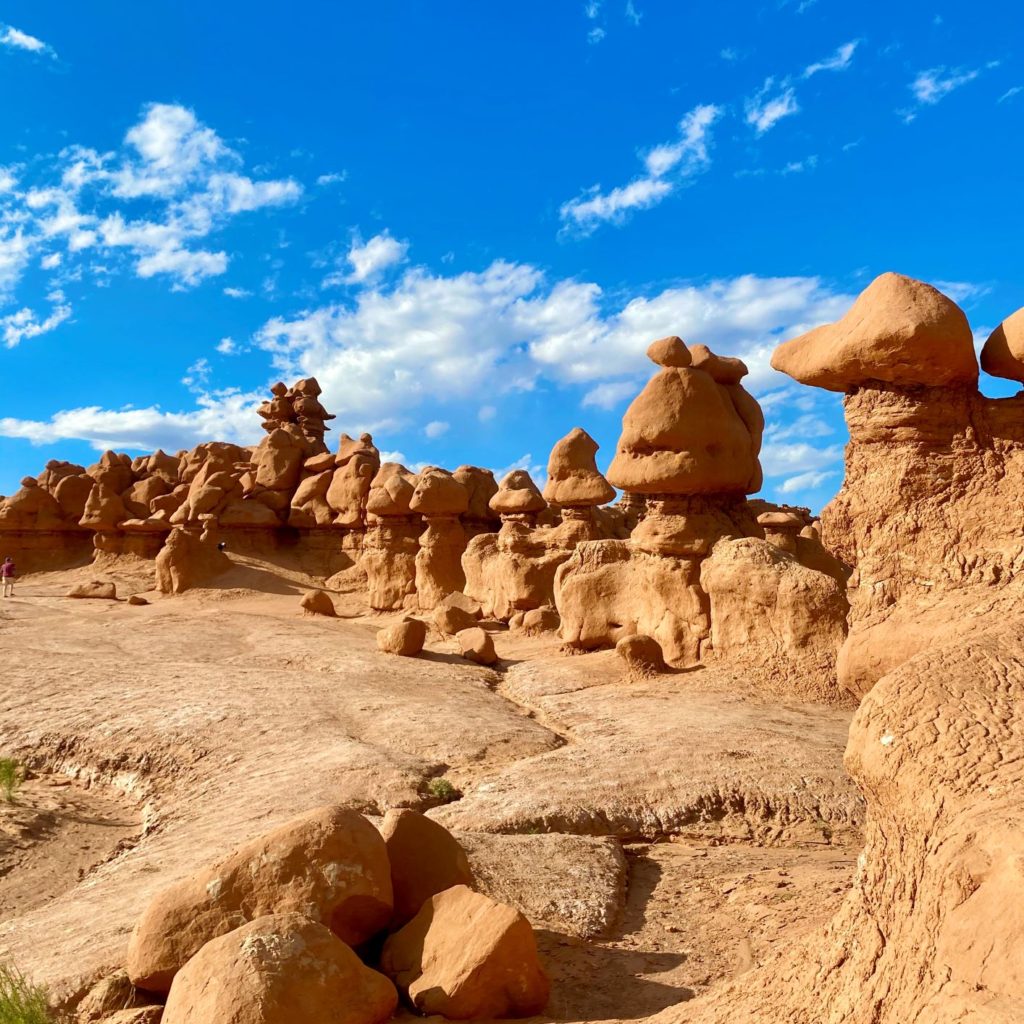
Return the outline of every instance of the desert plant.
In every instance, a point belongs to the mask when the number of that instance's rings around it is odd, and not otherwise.
[[[459,798],[460,794],[456,787],[447,778],[434,778],[429,781],[427,788],[430,796],[444,803],[449,803]]]
[[[16,968],[10,965],[0,964],[0,1024],[54,1024],[54,1018],[49,1008],[46,989],[33,984]]]
[[[8,803],[13,802],[14,796],[22,781],[22,772],[19,764],[15,759],[4,757],[0,759],[0,789]],[[2,1018],[0,1018],[0,1024],[3,1024]]]

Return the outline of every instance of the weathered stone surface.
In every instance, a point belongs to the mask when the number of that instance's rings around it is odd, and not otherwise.
[[[116,586],[113,582],[93,580],[89,582],[76,585],[69,590],[67,596],[71,598],[117,600]]]
[[[546,501],[562,506],[574,506],[585,507],[602,505],[614,499],[615,492],[598,470],[595,459],[599,446],[589,434],[581,428],[576,427],[556,444],[552,450],[548,465],[548,478],[543,494]]]
[[[513,908],[498,903],[461,885],[430,898],[412,921],[386,941],[380,965],[421,1014],[438,1014],[453,1020],[531,1016],[544,1010],[551,987],[538,959],[533,931],[525,917]]]
[[[322,590],[314,590],[305,594],[299,604],[306,613],[330,617],[336,617],[336,610],[332,599],[329,594]]]
[[[632,678],[644,678],[667,671],[666,666],[660,645],[652,637],[640,634],[632,634],[619,640],[615,648],[617,653],[624,663],[627,675]]]
[[[360,814],[338,805],[315,809],[259,839],[242,846],[220,862],[179,881],[162,892],[148,905],[131,936],[126,968],[134,985],[152,992],[167,992],[176,973],[208,942],[262,915],[299,912],[329,927],[341,940],[357,946],[385,927],[393,912],[390,870],[382,837]]]
[[[498,659],[494,644],[490,634],[480,627],[471,627],[457,632],[456,637],[463,657],[482,665],[490,665],[495,663]]]

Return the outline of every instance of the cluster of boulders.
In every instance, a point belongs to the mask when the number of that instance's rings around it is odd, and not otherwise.
[[[115,1020],[106,1010],[127,1007],[139,1012],[163,1005],[161,1024],[294,1024],[299,1021],[344,1021],[348,1024],[377,1024],[391,1017],[401,999],[419,1013],[459,1020],[534,1016],[544,1010],[551,986],[539,959],[532,926],[521,913],[476,891],[468,858],[454,837],[434,821],[411,809],[389,811],[378,828],[359,813],[339,805],[315,809],[160,892],[143,912],[130,939],[124,971],[100,982],[78,1006],[79,1021]]]

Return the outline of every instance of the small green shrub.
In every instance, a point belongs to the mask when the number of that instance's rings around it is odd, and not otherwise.
[[[22,773],[19,763],[14,758],[0,758],[0,789],[8,803],[14,802],[14,796],[22,781]],[[4,1019],[0,1018],[0,1024],[2,1024]]]
[[[446,778],[434,778],[429,781],[427,788],[430,796],[445,803],[449,803],[458,799],[460,794],[456,787]]]
[[[50,1011],[45,988],[31,984],[14,966],[0,964],[0,1024],[54,1024],[54,1018]]]

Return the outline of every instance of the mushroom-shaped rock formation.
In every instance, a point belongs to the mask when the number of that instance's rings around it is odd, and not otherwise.
[[[548,478],[543,494],[544,499],[563,508],[588,508],[609,503],[616,493],[597,468],[595,457],[599,447],[596,441],[582,428],[577,427],[553,446],[548,465]]]
[[[1024,461],[1024,396],[991,399],[978,393],[971,335],[966,319],[954,303],[929,286],[889,274],[870,285],[839,324],[819,329],[826,342],[789,341],[778,349],[772,363],[801,380],[831,389],[845,388],[844,408],[850,438],[842,488],[821,514],[823,546],[852,567],[850,631],[838,659],[839,681],[859,698],[885,673],[932,645],[936,632],[945,637],[951,621],[972,620],[971,608],[986,606],[1001,589],[1015,584],[1024,570],[1024,553],[1020,533],[1020,510],[1024,487],[1019,468]],[[985,364],[1012,377],[1020,321],[1015,314],[990,339]],[[792,356],[813,349],[819,372],[804,374],[804,363]],[[808,541],[800,536],[798,550]]]
[[[797,555],[797,539],[805,526],[805,522],[803,518],[793,513],[784,511],[771,511],[760,514],[757,518],[757,524],[764,529],[766,539],[776,547],[791,554]]]
[[[537,527],[537,515],[548,506],[527,471],[515,470],[505,476],[490,502],[490,508],[501,515],[502,526],[498,533],[484,533],[473,538],[468,545],[462,560],[466,578],[465,592],[479,602],[486,615],[506,620],[516,611],[523,611],[553,603],[554,571],[568,553],[557,545],[547,529]]]
[[[545,509],[546,503],[527,470],[520,469],[511,471],[501,481],[497,491],[489,502],[490,508],[501,516],[504,523],[512,519],[518,521],[530,523],[535,522],[537,514]]]
[[[825,675],[834,667],[837,646],[835,624],[841,635],[845,612],[844,583],[797,562],[786,561],[763,537],[755,512],[744,496],[758,489],[762,478],[758,459],[764,422],[758,403],[739,384],[747,369],[739,359],[717,356],[702,344],[686,348],[676,337],[655,342],[647,352],[660,368],[625,413],[622,435],[607,478],[630,495],[644,498],[644,515],[634,526],[629,541],[607,540],[580,545],[556,573],[554,590],[564,641],[581,649],[611,645],[632,634],[646,634],[659,644],[667,661],[674,666],[690,665],[714,656],[714,604],[702,577],[702,567],[721,543],[740,539],[749,546],[738,549],[730,564],[741,566],[745,558],[764,578],[763,590],[796,580],[793,591],[807,594],[806,606],[796,610],[802,622],[824,615]],[[805,634],[786,632],[791,610],[731,593],[718,607],[737,624],[728,637],[740,634],[744,617],[761,632],[785,638],[767,647],[766,660],[773,665],[762,678],[795,678],[808,655]],[[822,667],[817,647],[812,656],[815,669]]]
[[[306,455],[313,455],[327,451],[324,439],[326,421],[336,418],[319,403],[320,386],[314,377],[297,381],[291,389],[282,382],[278,382],[271,387],[271,398],[260,405],[257,411],[263,422],[263,427],[269,434],[281,428],[291,433],[303,444]]]
[[[417,476],[398,463],[383,463],[372,481],[367,497],[367,530],[360,562],[367,575],[370,607],[376,610],[397,610],[414,604],[420,516],[409,508],[417,485]]]
[[[861,386],[880,383],[908,387],[977,386],[978,368],[970,326],[961,308],[931,285],[894,273],[885,273],[875,279],[858,297],[848,312],[838,322],[818,327],[777,347],[770,364],[800,382],[838,392],[849,392]]]
[[[490,532],[497,529],[500,523],[499,515],[490,507],[490,500],[498,492],[498,485],[491,470],[463,464],[454,471],[453,475],[467,490],[469,503],[466,511],[462,518],[468,536],[472,537],[483,532]]]
[[[1024,383],[1024,307],[1009,316],[992,331],[982,348],[980,360],[982,370],[991,375]]]
[[[661,368],[626,411],[619,443],[608,473],[609,482],[622,490],[660,498],[673,495],[742,495],[758,490],[761,481],[757,457],[763,421],[756,403],[738,384],[720,385],[709,370],[725,363],[701,346],[708,369],[679,365],[670,348],[668,357],[657,342],[648,352]],[[729,366],[733,378],[739,369]],[[736,401],[740,391],[745,398]],[[737,360],[728,362],[744,366]]]
[[[459,518],[468,509],[469,495],[465,487],[448,471],[435,467],[425,467],[421,472],[410,503],[411,510],[424,516],[427,527],[419,538],[419,550],[416,556],[416,593],[419,607],[424,610],[432,610],[449,594],[462,591],[465,584],[465,576],[461,561],[468,540]]]

